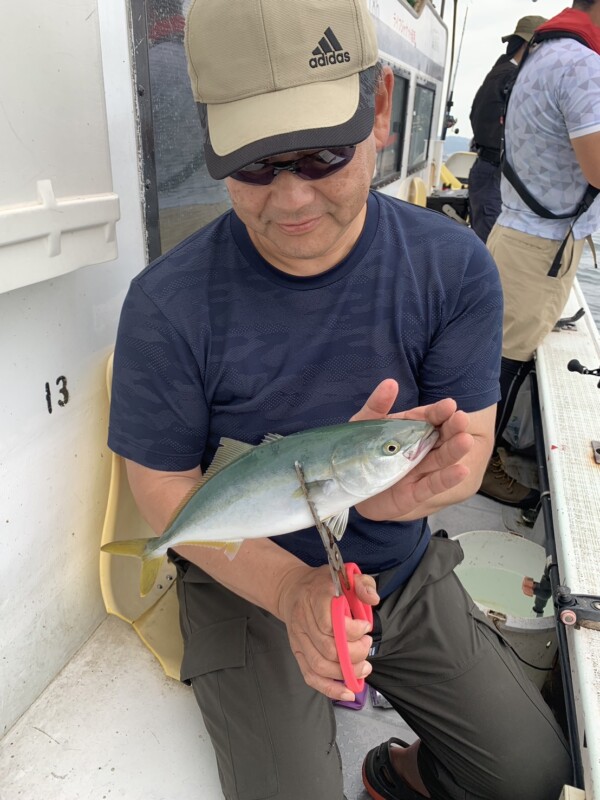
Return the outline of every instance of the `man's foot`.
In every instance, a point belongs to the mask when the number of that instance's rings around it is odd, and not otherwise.
[[[393,763],[394,757],[393,753],[398,749],[394,745],[403,750],[407,755],[414,747],[399,739],[393,737],[370,751],[365,758],[362,770],[364,786],[371,798],[375,800],[423,800],[430,795],[422,794],[411,787],[398,773]],[[418,781],[422,783],[417,771]]]
[[[529,509],[536,507],[540,499],[540,492],[530,488],[518,482],[505,471],[502,461],[495,453],[489,462],[480,488],[479,493],[505,505]]]

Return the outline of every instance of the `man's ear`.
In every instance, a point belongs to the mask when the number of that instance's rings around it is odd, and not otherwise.
[[[375,116],[373,132],[375,137],[377,150],[381,150],[386,145],[389,135],[390,121],[392,106],[392,101],[394,82],[394,76],[390,66],[384,66],[377,90],[375,100]]]

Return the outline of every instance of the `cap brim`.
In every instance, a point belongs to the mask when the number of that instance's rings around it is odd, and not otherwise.
[[[316,83],[243,99],[231,103],[207,105],[208,136],[204,147],[207,167],[212,178],[222,179],[249,164],[278,154],[308,149],[345,146],[355,144],[367,138],[373,129],[375,92],[373,85],[373,67],[360,73],[335,81]]]

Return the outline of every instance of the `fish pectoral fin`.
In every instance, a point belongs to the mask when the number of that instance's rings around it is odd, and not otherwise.
[[[347,508],[338,514],[323,520],[324,523],[328,526],[336,540],[339,541],[342,537],[347,527],[349,515],[349,509]]]

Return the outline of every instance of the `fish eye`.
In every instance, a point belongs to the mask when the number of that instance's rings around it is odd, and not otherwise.
[[[391,440],[384,444],[383,449],[384,453],[388,455],[394,455],[398,453],[400,449],[398,442]]]

